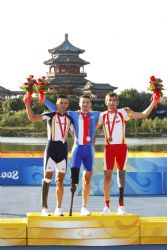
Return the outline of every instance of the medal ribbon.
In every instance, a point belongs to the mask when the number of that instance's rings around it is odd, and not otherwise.
[[[56,115],[57,114],[59,124],[62,137],[63,140],[64,138],[66,130],[67,120],[66,114],[65,116],[64,114],[65,119],[64,117],[64,130],[62,127],[62,123],[61,122],[59,113],[57,111]]]
[[[86,138],[90,136],[90,115],[89,111],[86,115],[82,113],[81,114],[83,119],[84,127],[83,144],[88,144],[89,142]]]
[[[107,119],[108,129],[109,137],[108,139],[107,137],[108,143],[110,143],[109,140],[109,138],[113,138],[112,137],[112,135],[115,123],[117,112],[117,111],[116,109],[112,123],[112,125],[110,128],[109,114],[109,112],[107,112]]]

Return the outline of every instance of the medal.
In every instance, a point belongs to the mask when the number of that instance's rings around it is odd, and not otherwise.
[[[108,142],[112,142],[112,135],[114,127],[117,114],[117,112],[116,110],[114,116],[111,127],[110,126],[109,115],[109,111],[107,114],[107,119],[108,129],[109,137],[107,138]]]
[[[87,136],[86,139],[87,142],[91,141],[91,140],[90,136]]]
[[[64,130],[62,127],[62,123],[61,122],[59,113],[57,111],[56,115],[57,114],[58,121],[61,133],[62,137],[63,144],[65,141],[66,128],[67,124],[67,118],[65,114],[64,118],[65,116],[64,121]]]
[[[83,144],[89,144],[87,143],[91,141],[90,132],[90,114],[89,112],[86,114],[81,113],[81,114],[83,121],[83,129],[84,127],[83,131],[84,129],[83,133],[84,131],[83,136]]]

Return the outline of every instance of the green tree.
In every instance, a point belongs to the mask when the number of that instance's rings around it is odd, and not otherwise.
[[[150,103],[150,94],[148,94],[144,92],[139,93],[136,89],[130,88],[132,89],[126,89],[120,93],[119,98],[120,107],[123,107],[128,106],[133,110],[137,112],[144,110]]]
[[[2,107],[3,113],[10,113],[18,111],[24,109],[24,105],[23,101],[21,97],[17,98],[15,98],[6,100],[3,102]]]

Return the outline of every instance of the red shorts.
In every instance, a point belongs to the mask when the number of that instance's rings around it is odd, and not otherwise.
[[[116,161],[116,163],[117,169],[121,170],[125,170],[126,166],[126,165],[128,150],[127,144],[112,144],[108,145],[105,145],[105,147],[104,154],[105,152],[104,159],[104,170],[113,170],[115,161]]]

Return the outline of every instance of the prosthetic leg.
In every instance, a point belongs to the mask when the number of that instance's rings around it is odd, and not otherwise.
[[[70,209],[69,216],[73,216],[72,215],[73,201],[75,192],[79,181],[79,173],[80,169],[78,168],[71,168],[71,189],[70,187],[71,195],[71,200]]]
[[[119,215],[123,215],[126,214],[124,206],[124,193],[125,181],[125,177],[126,171],[124,170],[117,170],[117,180],[119,191],[119,205],[117,214]]]
[[[51,180],[46,178],[42,180],[42,193],[41,197],[42,201],[42,215],[50,216],[50,214],[48,212],[48,203],[47,205],[48,196],[49,188]]]

